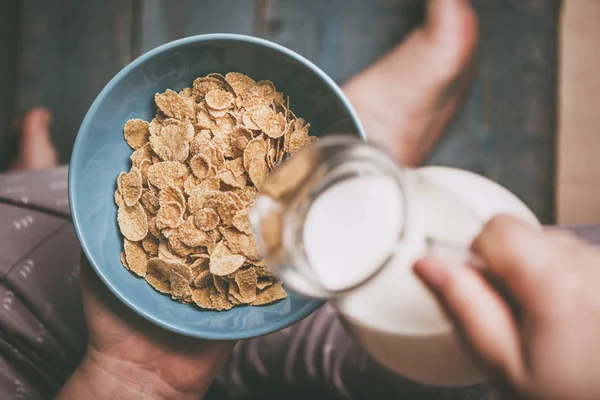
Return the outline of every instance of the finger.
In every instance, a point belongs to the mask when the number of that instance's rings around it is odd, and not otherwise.
[[[485,271],[494,281],[499,283],[515,300],[526,308],[540,300],[541,292],[550,279],[557,279],[559,264],[555,262],[560,256],[560,249],[554,245],[554,240],[541,229],[529,225],[515,218],[508,216],[496,216],[489,221],[471,246],[472,251],[483,260],[486,266]]]
[[[479,273],[472,269],[462,266],[453,266],[435,258],[427,258],[415,263],[414,271],[436,296],[452,320],[476,359],[480,361],[485,369],[497,379],[513,379],[521,376],[522,366],[522,359],[519,335],[515,320],[508,305],[502,298],[486,281]]]

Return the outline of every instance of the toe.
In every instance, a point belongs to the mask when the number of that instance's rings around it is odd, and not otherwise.
[[[17,169],[32,170],[50,168],[57,165],[57,152],[51,140],[50,126],[52,119],[52,115],[48,110],[41,108],[30,110],[23,119],[21,126],[20,141],[17,157],[13,165],[13,169]]]

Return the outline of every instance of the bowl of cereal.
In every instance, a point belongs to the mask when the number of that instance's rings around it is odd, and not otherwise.
[[[301,148],[329,133],[347,132],[364,138],[364,133],[355,113],[338,86],[321,70],[303,57],[279,45],[253,37],[229,34],[213,34],[186,38],[163,45],[143,55],[127,66],[110,81],[94,101],[81,125],[72,154],[69,178],[69,195],[73,222],[84,252],[97,274],[115,295],[138,314],[167,329],[198,338],[225,340],[243,339],[274,332],[302,319],[319,307],[321,303],[288,293],[270,272],[258,251],[249,226],[248,211],[260,186],[270,171]]]

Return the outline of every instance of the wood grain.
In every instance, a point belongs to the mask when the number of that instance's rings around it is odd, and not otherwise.
[[[255,0],[240,0],[180,0],[176,1],[166,0],[141,0],[142,10],[141,46],[143,53],[162,44],[187,36],[210,33],[233,33],[252,34],[254,17]]]
[[[409,30],[421,21],[423,14],[423,2],[416,0],[308,0],[300,2],[287,0],[258,0],[262,4],[261,11],[257,16],[259,29],[255,32],[261,36],[290,48],[317,64],[337,82],[342,83],[378,58],[402,39]]]
[[[600,75],[597,70],[600,60],[600,47],[597,42],[600,35],[600,0],[565,0],[564,13],[561,20],[560,102],[558,150],[557,207],[558,223],[565,224],[600,222],[600,158],[598,154],[600,147]]]
[[[554,190],[557,66],[558,23],[560,0],[523,0],[499,1],[473,0],[480,22],[479,73],[466,106],[453,125],[445,140],[432,157],[430,162],[469,169],[492,178],[514,192],[527,203],[544,223],[551,223],[554,219]]]
[[[10,133],[10,128],[14,114],[14,100],[15,89],[14,84],[16,76],[16,60],[17,56],[19,39],[18,35],[19,7],[18,0],[0,0],[0,170],[6,168],[14,151],[15,145],[14,136]]]
[[[15,103],[18,113],[37,105],[48,106],[55,114],[54,139],[59,148],[61,161],[67,161],[78,126],[94,97],[107,81],[132,58],[163,43],[186,36],[203,33],[230,32],[257,35],[287,46],[310,59],[341,83],[401,42],[407,33],[423,20],[425,3],[421,0],[218,0],[92,0],[84,2],[76,0],[23,0],[20,4],[21,19],[19,55],[16,59],[17,71]],[[469,169],[497,180],[526,201],[545,223],[553,220],[555,117],[556,112],[557,40],[559,0],[511,0],[503,1],[473,0],[480,22],[479,72],[465,105],[429,161],[433,163]],[[0,124],[6,113],[6,107],[0,107]]]
[[[54,113],[53,139],[59,150],[60,161],[65,162],[69,160],[72,146],[80,124],[87,110],[103,86],[124,66],[133,58],[131,49],[133,0],[92,0],[83,2],[78,0],[23,0],[21,4],[21,36],[16,98],[17,112],[22,113],[34,106],[45,106]]]

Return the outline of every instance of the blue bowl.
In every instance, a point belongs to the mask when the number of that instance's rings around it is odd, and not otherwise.
[[[292,110],[312,124],[312,133],[318,136],[337,131],[351,132],[364,138],[364,133],[355,113],[340,89],[323,71],[301,56],[286,48],[262,39],[234,34],[212,34],[186,38],[163,45],[143,55],[127,66],[108,83],[91,106],[80,128],[72,154],[69,179],[69,196],[73,222],[84,252],[96,272],[112,292],[135,312],[162,327],[186,335],[205,339],[230,340],[249,338],[277,331],[302,319],[318,308],[322,303],[298,297],[291,292],[287,299],[271,305],[258,307],[249,306],[237,307],[225,312],[205,311],[191,305],[185,305],[155,291],[143,279],[137,278],[123,267],[120,262],[122,239],[116,223],[117,208],[112,200],[118,174],[129,169],[131,150],[123,139],[122,130],[124,123],[131,118],[151,119],[155,115],[154,94],[169,89],[178,91],[192,84],[195,78],[211,73],[242,72],[257,80],[267,79],[273,81],[277,88],[290,96]]]

